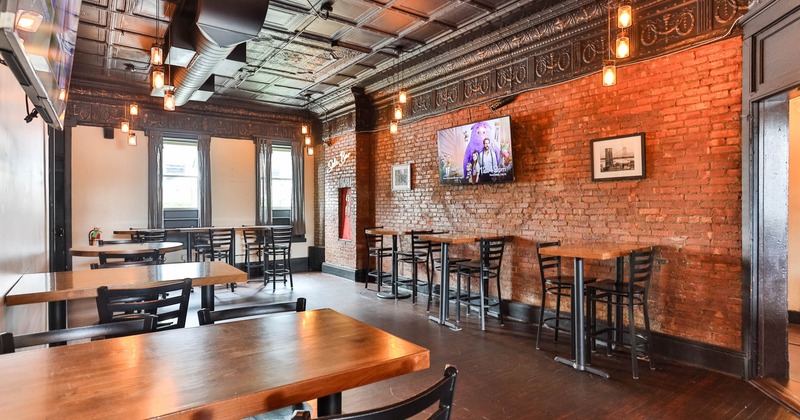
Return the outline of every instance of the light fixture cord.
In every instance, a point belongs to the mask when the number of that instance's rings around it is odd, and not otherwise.
[[[607,38],[608,36],[607,50],[607,54],[608,60],[611,60],[611,53],[612,49],[611,44],[611,10],[613,2],[613,0],[609,0],[607,6],[607,13],[608,17],[607,21],[608,29]]]

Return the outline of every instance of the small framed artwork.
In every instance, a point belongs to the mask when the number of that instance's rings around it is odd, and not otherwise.
[[[645,133],[635,133],[626,135],[592,140],[590,143],[592,171],[592,181],[641,179],[645,177]]]
[[[411,166],[410,162],[405,164],[396,164],[392,166],[391,183],[392,191],[407,191],[411,190]]]

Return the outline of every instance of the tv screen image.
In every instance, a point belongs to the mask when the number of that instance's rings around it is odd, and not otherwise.
[[[452,184],[456,185],[510,182],[514,180],[511,128],[509,115],[498,118],[480,121],[460,126],[439,130],[437,134],[439,179],[441,184]]]

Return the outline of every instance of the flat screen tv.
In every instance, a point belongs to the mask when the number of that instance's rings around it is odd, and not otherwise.
[[[0,0],[0,54],[43,119],[51,126],[57,129],[63,129],[66,106],[66,93],[68,92],[78,27],[81,0]]]
[[[514,181],[513,159],[512,152],[512,140],[509,115],[498,118],[470,123],[465,125],[444,129],[437,131],[439,179],[441,184],[480,184],[510,182]]]

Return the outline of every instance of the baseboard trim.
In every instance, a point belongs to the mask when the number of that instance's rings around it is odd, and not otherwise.
[[[365,277],[365,271],[360,269],[352,269],[354,268],[340,266],[325,262],[323,262],[321,266],[322,272],[325,273],[335,275],[349,280],[358,282],[362,282]]]

